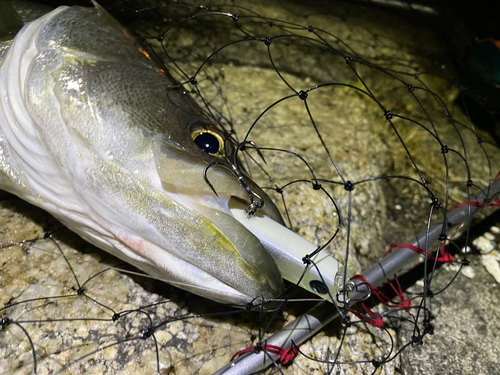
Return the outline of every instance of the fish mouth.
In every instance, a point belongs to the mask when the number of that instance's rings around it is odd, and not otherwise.
[[[128,257],[127,261],[135,265],[156,279],[167,282],[172,285],[217,302],[225,304],[229,304],[241,308],[248,308],[250,304],[259,306],[264,302],[264,310],[269,310],[273,308],[269,304],[265,303],[265,297],[261,295],[253,298],[198,267],[177,257],[154,243],[127,230],[120,229],[115,232],[116,240],[112,242],[113,247],[118,249],[122,252],[121,257],[124,255]],[[166,274],[169,278],[164,278]]]
[[[197,225],[192,235],[184,239],[191,247],[194,253],[207,261],[196,263],[192,256],[183,258],[160,245],[128,230],[120,229],[116,231],[113,246],[126,255],[130,253],[127,260],[154,277],[160,279],[180,288],[221,303],[243,308],[270,311],[277,307],[276,299],[285,291],[281,274],[273,259],[257,238],[232,215],[225,212],[229,202],[236,198],[232,197],[228,200],[222,198],[218,199],[220,210],[213,208],[213,204],[206,206],[200,203],[206,202],[206,198],[187,194],[181,201],[202,216],[201,225]],[[216,262],[219,268],[213,267]]]
[[[203,171],[207,164],[205,160],[196,157],[186,151],[161,141],[154,141],[152,147],[156,171],[151,173],[152,178],[156,176],[154,186],[175,205],[175,218],[170,207],[156,210],[158,217],[165,215],[170,221],[167,226],[154,226],[145,229],[119,228],[114,231],[115,242],[113,246],[119,249],[128,258],[127,260],[148,273],[173,285],[218,302],[245,308],[250,303],[260,305],[265,301],[275,299],[284,292],[284,283],[280,272],[274,260],[261,243],[258,238],[234,217],[229,208],[229,201],[233,199],[248,201],[248,192],[241,186],[239,181],[229,170],[216,166],[207,173],[217,194],[214,193],[203,177]],[[262,208],[280,219],[274,204],[270,203]],[[251,182],[260,196],[265,196],[264,192]],[[271,200],[266,195],[266,202]]]
[[[186,238],[196,253],[203,254],[209,253],[208,257],[217,260],[218,268],[211,267],[210,262],[202,262],[195,265],[200,271],[199,279],[202,288],[206,288],[208,280],[210,280],[210,289],[216,290],[217,296],[205,289],[205,293],[209,293],[211,299],[218,300],[222,297],[226,304],[229,299],[237,299],[240,306],[244,300],[246,308],[249,303],[260,305],[267,300],[278,298],[284,291],[284,286],[281,274],[273,258],[267,251],[256,236],[235,218],[229,207],[235,199],[241,202],[241,198],[233,196],[211,196],[190,193],[177,194],[176,198],[192,210],[201,216],[200,225],[195,228],[193,235]],[[199,237],[207,238],[206,241],[199,241]],[[194,271],[194,266],[192,261],[189,267]],[[195,279],[191,277],[189,282],[193,283]],[[265,310],[271,308],[265,304]],[[207,232],[211,238],[206,237]]]

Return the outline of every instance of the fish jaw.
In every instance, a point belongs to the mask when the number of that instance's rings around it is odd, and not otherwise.
[[[168,281],[169,283],[182,289],[187,290],[220,303],[229,303],[233,305],[242,307],[249,303],[248,295],[244,294],[208,273],[190,263],[176,257],[169,252],[151,242],[132,233],[124,230],[118,230],[115,234],[115,239],[113,242],[113,248],[118,249],[140,262],[142,268],[151,275],[163,280],[165,274],[171,275]],[[147,266],[149,263],[151,267]]]
[[[229,210],[218,199],[216,207],[208,207],[195,196],[189,203],[176,200],[180,196],[165,190],[165,185],[158,175],[152,148],[158,140],[189,150],[193,150],[192,139],[184,136],[188,124],[201,117],[189,105],[183,104],[182,94],[170,89],[172,84],[140,50],[128,33],[113,19],[101,10],[61,7],[22,28],[0,65],[0,144],[2,148],[0,187],[46,210],[86,240],[158,278],[205,297],[224,303],[243,306],[258,296],[268,299],[278,297],[284,289],[280,273],[272,258],[252,234],[230,215]],[[95,34],[101,32],[106,39],[99,45]],[[121,47],[110,53],[108,46],[110,42]],[[93,31],[92,37],[83,35],[86,30]],[[203,169],[198,178],[203,181]]]

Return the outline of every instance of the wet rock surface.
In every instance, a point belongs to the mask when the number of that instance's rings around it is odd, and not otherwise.
[[[1,202],[1,219],[0,282],[3,321],[0,333],[0,368],[12,373],[29,374],[34,373],[33,347],[35,351],[38,374],[56,373],[69,364],[64,373],[151,374],[160,369],[160,374],[210,374],[228,363],[234,352],[256,344],[260,327],[265,327],[272,316],[249,312],[230,314],[233,309],[202,299],[167,285],[108,268],[126,266],[76,237],[43,212],[6,193]],[[429,195],[417,184],[384,179],[355,185],[350,195],[342,184],[320,183],[339,206],[338,212],[326,195],[313,189],[310,182],[295,183],[283,189],[287,208],[295,231],[318,246],[328,240],[341,219],[344,224],[333,244],[324,250],[345,262],[349,228],[349,266],[358,273],[378,260],[391,242],[404,242],[424,228],[429,211]],[[482,265],[480,255],[469,255],[475,278],[459,275],[450,287],[428,301],[435,333],[424,337],[423,344],[410,346],[376,373],[383,374],[492,374],[499,365],[498,311],[500,295],[497,283]],[[356,182],[383,175],[401,175],[419,179],[401,143],[377,104],[355,89],[335,86],[309,92],[309,111],[344,179]],[[275,56],[282,78],[269,64],[265,48],[260,46],[229,51],[230,65],[215,60],[209,73],[220,74],[223,98],[215,94],[209,81],[200,83],[201,91],[217,105],[225,104],[229,109],[241,141],[252,123],[269,105],[294,92],[282,81],[283,77],[294,88],[307,89],[327,79],[363,88],[343,58],[327,58],[318,53],[305,56],[303,49],[288,48],[288,59]],[[430,62],[425,57],[434,56],[440,45],[435,38],[407,27],[398,27],[375,17],[371,21],[350,9],[311,10],[291,2],[284,6],[270,6],[263,12],[258,2],[251,5],[268,16],[330,30],[366,58],[412,73],[426,71]],[[418,97],[426,111],[420,109],[399,79],[362,64],[353,64],[371,91],[387,109],[435,126],[449,148],[461,150],[461,141],[465,144],[473,181],[485,187],[489,175],[486,160],[473,132],[461,130],[462,140],[443,114],[442,105],[421,90]],[[282,148],[302,154],[319,179],[342,181],[317,135],[302,99],[294,97],[268,111],[257,123],[248,138],[261,147]],[[389,354],[392,335],[396,349],[411,341],[412,325],[387,318],[386,332],[370,325],[358,324],[348,327],[339,362],[361,362],[341,365],[333,374],[372,374],[371,359],[380,360]],[[425,131],[399,118],[393,123],[437,196],[444,200],[446,175],[440,145]],[[300,160],[277,151],[265,151],[266,169],[281,189],[288,181],[311,180],[311,172]],[[341,340],[343,328],[335,322],[302,346],[300,351],[316,360],[333,360]],[[465,200],[463,185],[467,177],[459,157],[450,156],[448,166],[452,186],[449,205]],[[436,91],[450,108],[457,89],[423,73],[417,80],[404,76],[405,82]],[[285,374],[329,374],[329,366],[299,355],[291,365],[280,369]],[[313,305],[305,303],[289,303],[268,328],[272,333]],[[453,278],[458,268],[446,266],[436,270],[431,289],[436,294]],[[250,168],[260,186],[274,186],[255,166]],[[422,293],[418,275],[407,282],[409,293]],[[281,195],[270,189],[269,193],[281,207]],[[185,64],[186,70],[202,62],[194,58]],[[467,124],[466,119],[454,108],[454,118]],[[154,339],[146,330],[155,326]],[[496,174],[498,158],[491,162]],[[497,151],[486,145],[489,155]],[[43,238],[48,230],[52,238]],[[458,254],[457,263],[465,256]],[[280,373],[275,368],[267,373]]]

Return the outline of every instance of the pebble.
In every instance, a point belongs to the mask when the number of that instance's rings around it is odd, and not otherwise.
[[[500,283],[500,265],[497,259],[497,253],[492,253],[494,254],[490,254],[482,255],[481,259],[483,264],[488,272],[489,273],[494,277],[497,283]]]
[[[493,242],[489,240],[484,236],[479,236],[481,237],[476,238],[472,243],[482,254],[489,253],[495,249],[496,244]]]
[[[461,272],[462,272],[463,275],[471,279],[473,279],[476,275],[474,269],[471,267],[464,267]]]

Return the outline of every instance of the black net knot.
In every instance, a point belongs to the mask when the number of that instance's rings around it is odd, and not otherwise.
[[[462,266],[468,266],[470,265],[470,261],[467,259],[463,259],[462,262]]]
[[[344,189],[347,191],[352,191],[354,188],[354,186],[352,182],[350,181],[346,181],[344,184]]]
[[[306,256],[302,258],[302,262],[306,265],[310,265],[311,263],[311,259],[310,261],[309,255],[306,255]]]
[[[433,198],[431,204],[430,202],[430,206],[436,209],[437,210],[441,208],[442,208],[442,203],[439,202],[438,198]]]
[[[307,29],[309,32],[313,32],[314,31],[314,27],[312,25],[308,25],[310,26],[307,26]]]
[[[477,138],[477,143],[479,144],[483,143],[483,139],[481,138]]]
[[[306,100],[308,96],[308,93],[304,91],[301,90],[298,94],[299,98],[302,100]]]
[[[265,39],[264,37],[264,43],[266,46],[270,46],[272,43],[272,39],[270,37],[266,37]]]
[[[190,79],[189,77],[189,82],[194,85],[196,85],[198,83],[196,78],[195,77],[191,77]]]
[[[417,344],[421,345],[423,344],[422,337],[421,335],[414,335],[411,337],[411,341],[413,344]]]
[[[419,79],[419,73],[416,73],[412,76],[416,79]]]
[[[154,334],[154,328],[151,327],[146,329],[141,332],[141,338],[145,340],[146,339],[150,337]]]
[[[424,322],[424,334],[428,334],[433,335],[434,333],[434,328],[435,328],[434,324],[427,321],[428,322]]]
[[[239,20],[239,16],[235,14],[233,14],[232,17],[233,21],[236,22]]]
[[[158,42],[162,42],[163,40],[164,39],[162,35],[160,35],[156,38]]]
[[[1,319],[0,324],[2,327],[3,328],[4,326],[8,326],[11,322],[11,320],[9,318],[5,317]]]
[[[413,92],[415,88],[414,87],[413,85],[408,85],[407,87],[409,91],[409,92]]]
[[[441,148],[441,152],[444,154],[448,153],[449,151],[449,149],[447,145],[443,145]]]
[[[348,56],[346,56],[345,59],[345,61],[347,65],[351,65],[353,61],[352,57]]]
[[[438,238],[439,241],[442,242],[446,241],[447,240],[447,236],[446,233],[441,233]]]
[[[283,194],[283,189],[278,187],[274,190],[279,194]]]
[[[393,117],[393,113],[390,111],[386,111],[388,110],[384,111],[384,113],[386,120],[391,120]]]
[[[113,314],[112,319],[112,321],[116,321],[122,316],[118,313],[114,313],[116,314]]]
[[[434,296],[434,292],[433,294],[432,290],[428,289],[426,293],[427,298],[428,297],[432,297],[431,298]]]
[[[250,302],[246,304],[245,308],[247,311],[251,311],[253,309],[254,305],[252,302]]]
[[[343,325],[348,328],[351,327],[352,324],[349,316],[344,316],[342,320]]]
[[[81,287],[81,289],[80,287],[77,291],[77,295],[80,296],[84,294],[84,288]]]
[[[317,190],[316,191],[321,189],[322,185],[315,182],[312,184],[313,190]]]
[[[376,369],[380,367],[381,366],[381,362],[378,361],[374,359],[371,362],[372,364]]]

